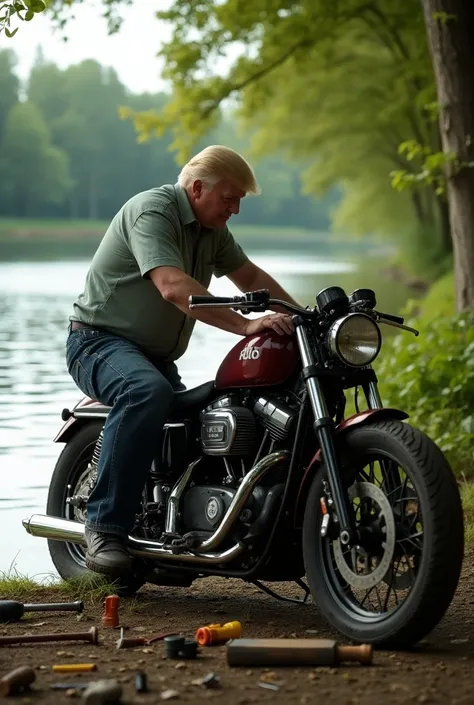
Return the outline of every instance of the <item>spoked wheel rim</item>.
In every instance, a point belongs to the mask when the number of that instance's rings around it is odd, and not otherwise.
[[[83,495],[86,488],[88,488],[92,470],[89,466],[95,445],[95,443],[91,443],[83,449],[72,469],[70,478],[70,482],[67,488],[63,508],[64,517],[69,520],[85,523],[85,513],[82,508],[74,506],[66,501],[68,498],[79,495]],[[86,570],[85,553],[84,547],[79,544],[66,542],[65,545],[69,554],[76,564]]]
[[[358,458],[353,473],[354,481],[347,491],[356,515],[356,524],[360,530],[360,543],[357,547],[349,549],[341,545],[340,540],[330,538],[330,531],[326,537],[320,536],[325,577],[333,598],[346,613],[357,620],[367,623],[379,622],[389,618],[405,603],[416,583],[423,552],[423,523],[421,513],[421,502],[409,470],[401,466],[398,460],[386,452],[377,450]]]

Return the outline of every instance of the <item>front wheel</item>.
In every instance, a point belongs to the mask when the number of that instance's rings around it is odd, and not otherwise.
[[[338,447],[341,468],[359,531],[359,544],[351,548],[344,547],[337,536],[336,525],[332,516],[326,467],[321,466],[314,479],[307,500],[303,528],[303,552],[307,576],[313,599],[332,626],[349,639],[386,648],[407,648],[421,639],[437,625],[450,605],[459,580],[464,550],[463,512],[459,492],[452,472],[442,452],[425,434],[405,423],[392,419],[354,428],[345,435]],[[323,518],[325,512],[329,513],[329,521]]]

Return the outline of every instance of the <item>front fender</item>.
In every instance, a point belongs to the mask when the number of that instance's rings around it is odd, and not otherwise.
[[[99,402],[88,397],[83,397],[74,407],[72,412],[68,409],[63,409],[61,416],[65,422],[53,440],[53,442],[68,442],[73,435],[83,424],[86,419],[79,419],[74,416],[74,409],[86,407],[101,406]]]
[[[356,426],[360,426],[370,422],[388,418],[402,420],[409,418],[406,412],[393,408],[382,408],[380,409],[370,409],[357,413],[341,422],[335,429],[335,438],[339,437]],[[302,526],[306,501],[312,481],[322,462],[321,453],[321,448],[314,455],[306,469],[298,490],[294,515],[294,522],[295,528],[301,528]]]

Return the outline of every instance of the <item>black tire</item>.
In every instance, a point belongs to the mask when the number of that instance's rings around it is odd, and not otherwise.
[[[423,518],[422,552],[411,588],[403,602],[391,611],[370,617],[354,608],[351,612],[349,594],[338,590],[336,561],[330,562],[330,539],[321,536],[322,512],[319,500],[324,493],[322,481],[328,475],[324,466],[319,469],[313,481],[306,504],[303,531],[303,552],[307,576],[313,599],[329,623],[347,638],[360,643],[369,643],[378,648],[408,648],[424,637],[439,623],[449,606],[456,590],[461,572],[464,550],[464,527],[461,500],[454,476],[442,452],[424,433],[405,423],[391,419],[355,428],[346,434],[341,451],[344,468],[355,468],[359,459],[375,453],[398,462],[409,476],[418,498],[418,507]],[[344,585],[339,573],[340,585]]]
[[[91,421],[80,427],[66,444],[57,461],[50,484],[47,502],[47,515],[70,519],[74,518],[72,508],[66,504],[66,499],[69,493],[68,484],[74,488],[80,476],[84,472],[91,457],[101,429],[103,424],[97,421]],[[88,579],[92,581],[99,576],[86,567],[83,548],[75,544],[48,539],[48,545],[51,558],[58,573],[64,580],[69,581]],[[138,575],[132,575],[124,581],[114,581],[114,591],[121,595],[132,595],[145,583]]]

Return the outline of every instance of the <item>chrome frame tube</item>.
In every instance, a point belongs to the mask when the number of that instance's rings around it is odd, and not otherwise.
[[[189,465],[183,474],[175,484],[170,494],[168,502],[166,519],[165,524],[165,534],[176,534],[176,526],[179,509],[179,502],[183,492],[188,483],[195,466],[200,462],[202,456],[201,456],[191,463]]]

